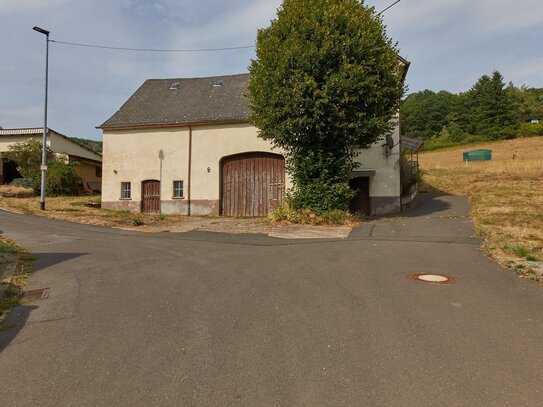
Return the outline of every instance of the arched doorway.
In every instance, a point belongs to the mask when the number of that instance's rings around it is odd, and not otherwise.
[[[221,160],[221,196],[220,213],[224,216],[245,216],[250,217],[267,216],[272,209],[283,202],[285,186],[285,161],[283,155],[259,152],[251,152],[226,157]]]

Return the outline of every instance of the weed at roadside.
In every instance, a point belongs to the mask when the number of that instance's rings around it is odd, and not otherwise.
[[[35,259],[24,249],[11,240],[0,236],[0,254],[9,254],[12,259],[16,257],[18,258],[17,268],[11,280],[11,284],[4,292],[4,296],[0,300],[0,331],[7,329],[4,323],[5,318],[11,309],[16,306],[21,305],[21,296],[31,271],[31,267],[32,263]]]

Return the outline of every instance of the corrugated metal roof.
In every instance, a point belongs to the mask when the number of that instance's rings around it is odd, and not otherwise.
[[[406,137],[407,136],[402,136],[401,139],[401,147],[406,149],[412,152],[416,152],[420,150],[424,144],[424,142],[422,139]]]
[[[33,135],[42,134],[42,128],[19,128],[17,129],[0,129],[0,136],[3,135],[9,136],[16,135]]]

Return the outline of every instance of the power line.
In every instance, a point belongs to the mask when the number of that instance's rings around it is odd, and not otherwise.
[[[117,47],[77,43],[61,41],[53,40],[49,40],[51,42],[64,45],[80,47],[93,48],[115,50],[129,51],[144,52],[210,52],[225,51],[246,49],[255,48],[255,45],[242,46],[232,47],[214,48],[200,49],[160,49],[138,48]]]
[[[191,49],[160,49],[140,48],[118,47],[97,45],[62,41],[52,40],[48,41],[59,44],[71,46],[101,49],[116,50],[138,52],[177,52],[181,53],[183,52],[187,53],[194,52],[216,52],[249,49],[257,48],[255,45],[215,48]],[[399,3],[402,0],[397,0],[376,15],[379,16]]]
[[[383,10],[376,15],[378,16],[382,14],[400,2],[402,0],[398,0],[396,1],[392,4],[387,7]]]

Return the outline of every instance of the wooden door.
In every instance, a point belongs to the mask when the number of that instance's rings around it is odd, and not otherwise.
[[[142,182],[142,212],[151,213],[156,213],[160,212],[160,181],[154,180],[148,180]]]
[[[276,206],[282,204],[284,196],[285,182],[285,160],[281,155],[266,153],[245,153],[224,158],[221,163],[221,215],[234,217],[239,216],[253,217],[266,216]]]
[[[370,187],[370,177],[358,177],[351,179],[349,184],[351,188],[357,193],[350,204],[350,213],[368,216],[372,215],[371,214],[370,197],[369,193]]]

